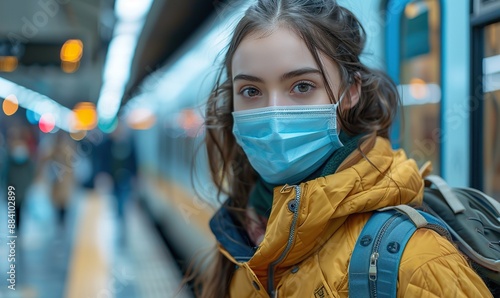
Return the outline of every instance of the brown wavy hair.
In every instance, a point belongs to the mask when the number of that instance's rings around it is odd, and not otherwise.
[[[224,58],[222,67],[215,85],[208,99],[206,107],[206,135],[205,139],[211,176],[218,191],[219,198],[229,198],[225,205],[230,206],[237,225],[243,227],[245,210],[250,191],[258,176],[251,166],[243,150],[238,146],[232,133],[233,123],[232,113],[233,105],[232,58],[242,40],[251,33],[271,34],[273,29],[283,26],[292,30],[302,38],[320,69],[331,103],[337,102],[340,97],[344,95],[350,104],[349,88],[353,84],[359,84],[361,92],[358,103],[351,108],[343,108],[345,104],[339,105],[338,116],[341,130],[350,135],[366,134],[367,137],[375,135],[388,138],[389,129],[397,113],[399,98],[396,86],[387,75],[380,71],[368,68],[359,59],[365,45],[366,33],[363,27],[354,14],[333,0],[259,0],[248,9],[237,25]],[[194,278],[194,289],[198,297],[227,297],[230,283],[235,267],[227,258],[217,252],[210,266]],[[336,63],[340,72],[340,86],[338,94],[334,94],[325,75],[324,67],[320,60],[320,53],[324,54]]]

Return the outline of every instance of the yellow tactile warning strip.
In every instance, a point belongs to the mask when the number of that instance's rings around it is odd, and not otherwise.
[[[74,248],[71,264],[69,264],[66,294],[66,298],[82,298],[106,296],[108,289],[108,283],[110,272],[110,255],[108,250],[112,247],[109,237],[109,222],[105,213],[109,211],[106,201],[95,192],[91,192],[89,196],[85,198],[81,205],[79,219],[76,223],[76,230]]]
[[[103,196],[91,192],[81,203],[75,231],[72,260],[69,266],[66,292],[64,297],[71,298],[105,297],[110,298],[165,298],[169,297],[184,298],[191,298],[189,292],[178,289],[181,282],[182,276],[172,256],[147,216],[136,202],[131,201],[124,222],[118,221],[114,216],[113,196]]]

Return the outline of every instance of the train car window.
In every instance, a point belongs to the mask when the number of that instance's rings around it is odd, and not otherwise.
[[[483,141],[484,188],[485,192],[497,198],[500,197],[500,22],[498,22],[484,27],[484,48],[483,69],[484,112],[483,129],[484,136]]]
[[[404,148],[413,159],[420,165],[429,160],[433,163],[434,173],[440,174],[440,147],[439,134],[441,115],[441,19],[439,1],[429,0],[415,0],[407,3],[401,18],[400,29],[399,81],[404,113],[401,129],[401,141],[400,146]]]

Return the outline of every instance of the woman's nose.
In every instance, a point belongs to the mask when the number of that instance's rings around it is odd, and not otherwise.
[[[288,105],[287,101],[288,101],[286,96],[280,92],[274,91],[270,93],[270,94],[268,102],[268,106],[283,106]]]

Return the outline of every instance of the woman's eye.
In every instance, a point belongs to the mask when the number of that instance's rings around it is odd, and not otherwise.
[[[258,89],[251,87],[247,87],[249,88],[245,88],[239,92],[239,93],[245,97],[255,97],[260,95],[260,93]]]
[[[315,87],[313,84],[305,82],[301,82],[297,84],[296,84],[293,89],[293,93],[305,93],[309,92]]]

